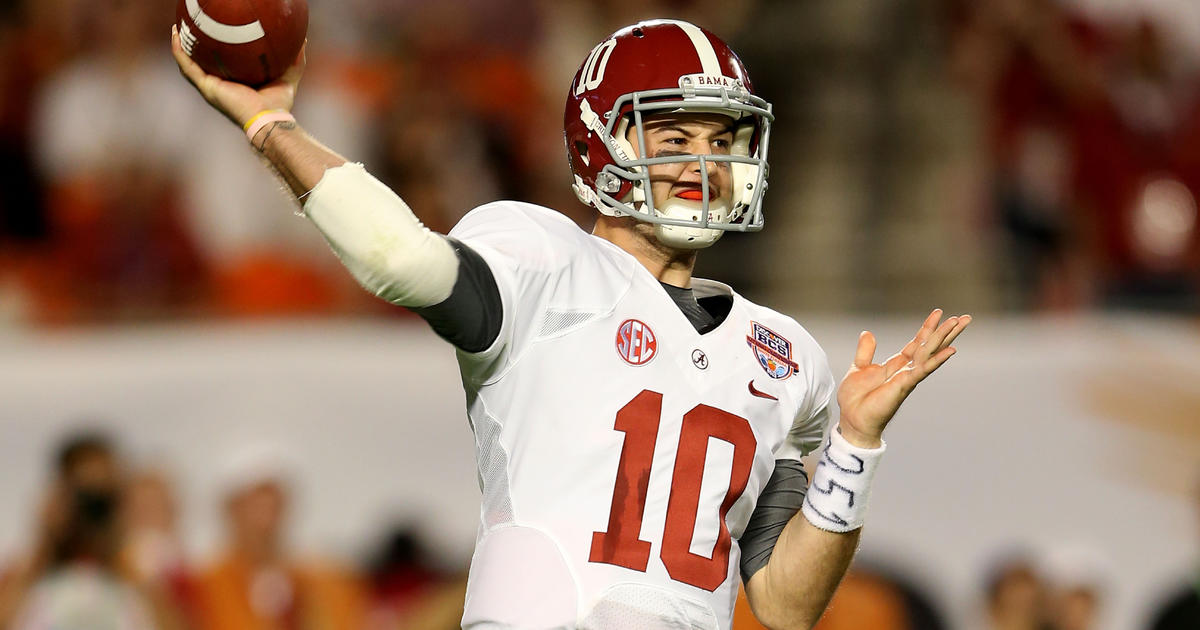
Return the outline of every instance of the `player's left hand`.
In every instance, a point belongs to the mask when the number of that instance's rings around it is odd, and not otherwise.
[[[860,335],[854,361],[839,388],[837,397],[841,412],[839,430],[847,441],[864,448],[877,448],[881,443],[881,437],[884,429],[902,403],[921,381],[940,367],[957,352],[951,344],[971,322],[971,315],[950,317],[940,323],[942,311],[936,308],[926,319],[914,338],[899,352],[893,355],[881,364],[872,363],[877,341],[871,332],[865,331]]]

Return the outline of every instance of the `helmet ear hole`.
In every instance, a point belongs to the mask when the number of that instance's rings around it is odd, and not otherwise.
[[[590,160],[588,154],[589,149],[587,143],[579,140],[574,141],[574,147],[577,153],[585,165],[590,165]]]

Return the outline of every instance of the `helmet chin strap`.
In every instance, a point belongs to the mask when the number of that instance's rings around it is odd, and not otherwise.
[[[711,246],[724,234],[724,230],[659,224],[655,224],[655,237],[664,245],[678,249],[702,249]],[[703,213],[703,203],[671,199],[660,208],[656,208],[658,215],[664,218],[701,221]],[[726,216],[728,212],[728,203],[722,200],[715,203],[709,202],[709,218]]]

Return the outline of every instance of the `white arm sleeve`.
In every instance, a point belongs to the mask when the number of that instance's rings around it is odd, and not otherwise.
[[[822,445],[822,439],[830,423],[833,402],[836,391],[835,381],[824,352],[810,336],[806,336],[807,346],[800,359],[804,367],[802,371],[808,382],[806,398],[803,405],[798,411],[783,443],[775,451],[776,460],[786,459],[799,460]]]
[[[458,259],[451,246],[442,236],[424,227],[403,200],[367,172],[361,164],[347,164],[327,170],[304,204],[303,213],[322,233],[338,257],[362,286],[379,297],[397,305],[417,308],[435,305],[449,297],[457,279]]]

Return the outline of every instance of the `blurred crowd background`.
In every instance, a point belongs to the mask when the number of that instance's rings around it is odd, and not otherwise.
[[[1055,0],[903,0],[891,2],[665,0],[661,1],[312,0],[310,65],[296,113],[313,133],[347,156],[362,161],[403,196],[430,227],[446,230],[475,205],[498,198],[526,199],[559,209],[587,228],[592,216],[570,193],[559,111],[579,58],[614,28],[646,16],[674,15],[709,26],[740,50],[760,91],[774,103],[778,116],[766,234],[732,239],[702,257],[702,271],[731,282],[745,294],[791,311],[918,311],[933,295],[982,310],[1032,312],[1122,308],[1196,313],[1200,264],[1195,190],[1200,186],[1200,9],[1185,0],[1061,3]],[[0,318],[41,324],[270,315],[391,313],[350,286],[334,260],[227,123],[207,108],[177,76],[162,36],[175,8],[168,0],[6,0],[0,6],[0,152],[4,160],[0,223]]]
[[[935,303],[955,312],[1075,316],[1116,311],[1193,318],[1200,310],[1200,5],[1192,0],[743,0],[311,0],[309,64],[295,114],[316,137],[369,169],[406,199],[428,227],[444,232],[477,204],[507,197],[547,204],[589,229],[592,213],[573,198],[562,140],[561,107],[571,77],[590,48],[617,27],[645,17],[680,17],[710,28],[740,52],[759,91],[777,111],[765,233],[731,236],[701,257],[699,274],[728,282],[749,297],[790,313],[914,313]],[[177,73],[167,48],[175,4],[168,0],[0,0],[0,330],[49,331],[115,325],[407,316],[360,291],[232,125],[208,109]],[[464,568],[433,559],[416,533],[397,525],[357,560],[321,561],[291,555],[282,541],[289,497],[286,477],[264,452],[227,471],[225,546],[217,558],[189,558],[178,541],[172,471],[121,460],[118,435],[72,434],[50,456],[54,477],[32,519],[31,546],[4,559],[0,628],[447,628],[458,622]],[[1092,628],[1103,596],[1086,559],[1057,559],[1027,550],[997,550],[994,572],[979,578],[980,630],[1077,630]],[[879,616],[826,619],[824,628],[952,628],[905,570],[864,564],[843,586],[835,609]],[[1154,628],[1200,628],[1199,586],[1179,596],[1182,624]],[[90,607],[109,615],[59,623],[54,616]]]

